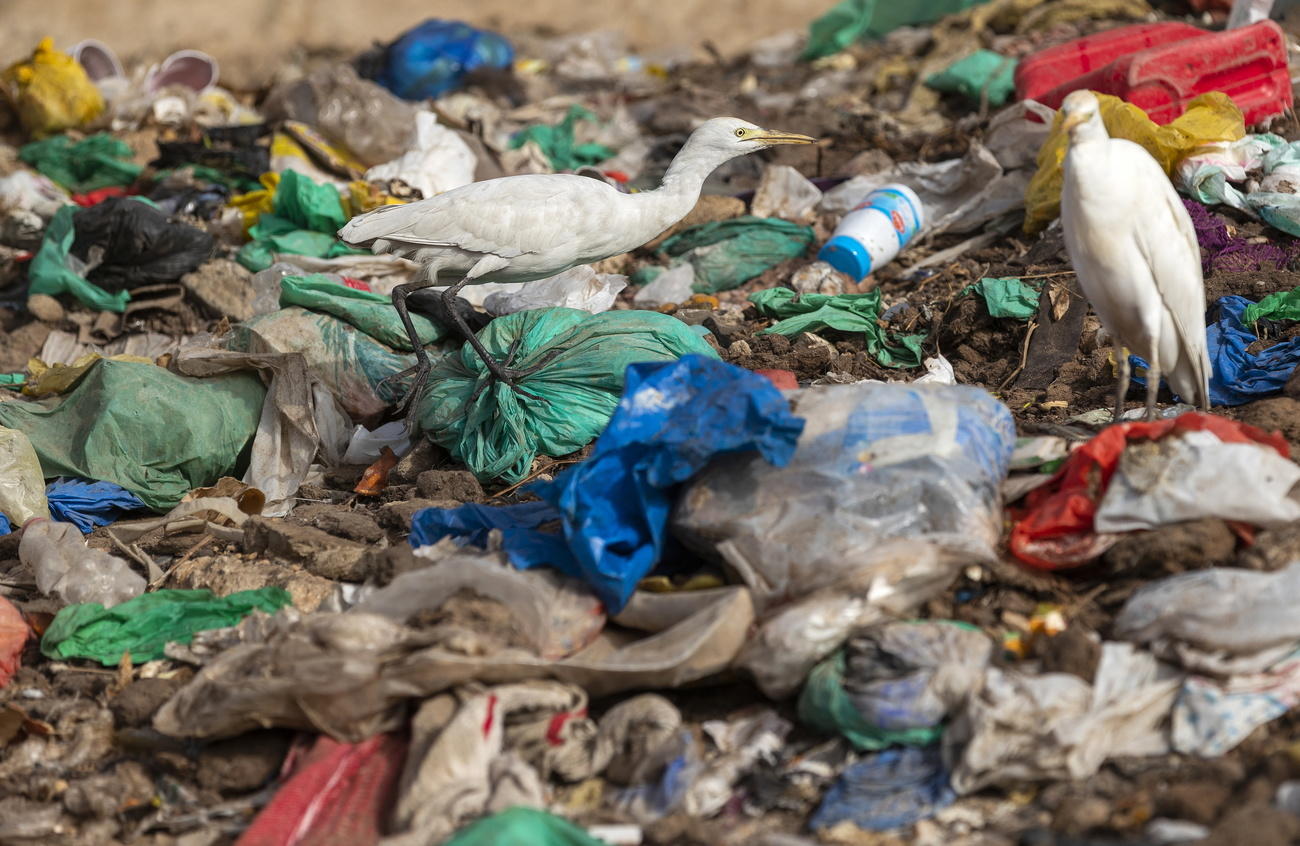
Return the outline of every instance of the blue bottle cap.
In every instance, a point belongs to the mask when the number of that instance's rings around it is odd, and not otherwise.
[[[821,249],[818,254],[818,259],[827,262],[837,270],[848,275],[857,281],[864,279],[872,270],[871,256],[865,247],[855,239],[844,236],[837,236],[830,239]]]

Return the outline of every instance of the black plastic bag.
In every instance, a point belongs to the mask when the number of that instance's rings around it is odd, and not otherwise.
[[[75,239],[71,249],[72,254],[92,266],[85,277],[111,293],[144,285],[174,282],[206,261],[213,253],[215,241],[210,234],[188,225],[170,221],[166,214],[144,202],[126,197],[115,197],[76,212],[74,216]]]

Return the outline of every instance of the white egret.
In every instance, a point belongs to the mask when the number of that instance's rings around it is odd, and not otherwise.
[[[1209,407],[1207,342],[1204,319],[1205,303],[1200,252],[1190,216],[1160,165],[1145,149],[1132,141],[1108,137],[1096,95],[1083,89],[1069,94],[1062,103],[1063,125],[1071,136],[1062,171],[1061,216],[1066,247],[1082,288],[1104,327],[1114,337],[1120,374],[1114,419],[1119,420],[1130,379],[1130,365],[1124,347],[1148,361],[1146,419],[1152,420],[1162,375],[1182,400],[1207,411]]]
[[[571,174],[534,174],[510,176],[474,183],[414,203],[382,207],[353,219],[337,233],[346,244],[404,256],[423,265],[415,280],[395,288],[391,298],[416,351],[415,381],[404,403],[410,407],[426,381],[430,366],[407,312],[406,299],[413,291],[435,285],[440,274],[459,280],[442,293],[443,311],[452,319],[493,376],[511,386],[541,365],[525,370],[512,370],[513,352],[504,363],[494,360],[453,305],[464,284],[532,281],[633,250],[662,233],[693,210],[706,177],[725,161],[775,145],[814,143],[814,137],[765,129],[739,119],[721,116],[707,121],[694,131],[671,163],[658,189],[628,195],[597,179]]]

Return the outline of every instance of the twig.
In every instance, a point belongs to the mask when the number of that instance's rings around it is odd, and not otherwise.
[[[118,549],[144,567],[151,584],[160,579],[164,574],[159,566],[135,544],[125,544],[111,531],[107,531],[106,534]]]
[[[1034,332],[1038,325],[1036,321],[1030,321],[1023,343],[1021,357],[1019,364],[1013,371],[999,386],[998,391],[1004,391],[1007,387],[1023,370],[1027,362],[1027,356],[1030,340]]]
[[[1040,274],[1028,275],[1017,277],[1022,280],[1027,279],[1046,278],[1065,275],[1075,275],[1077,271],[1071,270],[1065,270],[1067,271],[1062,271]]]
[[[500,499],[515,491],[524,485],[556,467],[563,465],[567,466],[573,464],[580,463],[581,459],[562,459],[553,462],[544,467],[540,468],[522,480],[493,495],[490,499]]]

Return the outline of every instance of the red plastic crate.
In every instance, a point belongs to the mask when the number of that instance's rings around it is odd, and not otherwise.
[[[1263,21],[1240,29],[1213,34],[1183,23],[1139,24],[1088,36],[1039,52],[1021,62],[1016,71],[1017,95],[1022,99],[1033,99],[1055,109],[1069,92],[1085,88],[1114,95],[1142,108],[1157,124],[1166,124],[1180,115],[1193,98],[1216,90],[1228,94],[1242,111],[1248,125],[1283,112],[1293,103],[1285,40],[1282,30],[1272,21]]]

